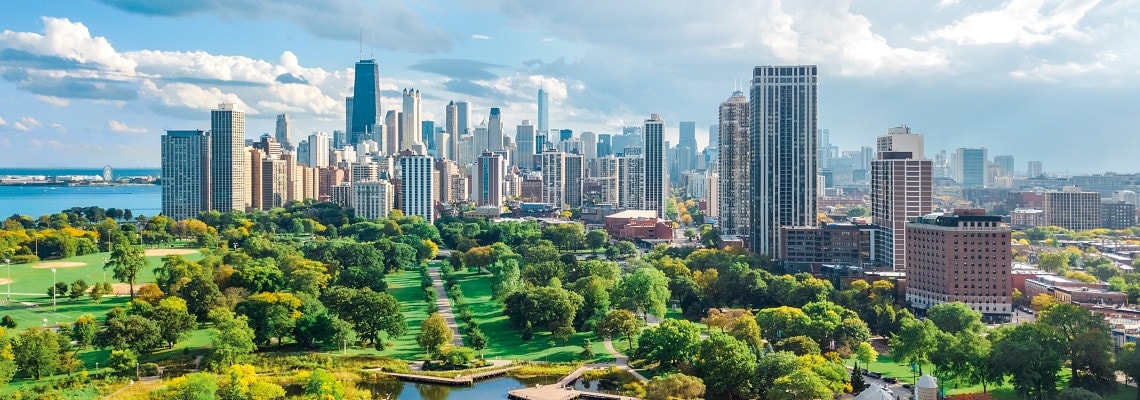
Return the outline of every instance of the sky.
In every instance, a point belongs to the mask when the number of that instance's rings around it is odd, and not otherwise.
[[[1020,172],[1030,160],[1043,161],[1047,173],[1139,172],[1132,149],[1140,148],[1140,136],[1133,131],[1140,117],[1140,0],[1020,0],[998,1],[835,0],[571,1],[499,0],[196,0],[78,0],[63,2],[11,2],[0,15],[0,167],[158,167],[163,130],[209,129],[209,110],[229,101],[247,113],[247,134],[252,138],[274,130],[275,114],[288,113],[294,124],[294,142],[313,132],[344,129],[344,97],[351,94],[352,65],[361,57],[379,60],[384,111],[399,106],[399,90],[411,86],[422,91],[424,120],[441,120],[448,100],[470,100],[474,123],[484,119],[490,107],[501,107],[508,132],[523,120],[535,121],[537,89],[543,86],[550,94],[550,127],[604,133],[620,132],[620,126],[639,125],[653,112],[666,120],[666,140],[676,141],[679,121],[696,121],[699,145],[708,144],[708,127],[716,122],[718,105],[749,80],[752,67],[759,65],[819,64],[819,124],[844,151],[870,145],[890,127],[905,125],[926,136],[926,154],[962,147],[987,147],[990,156],[1012,154]]]

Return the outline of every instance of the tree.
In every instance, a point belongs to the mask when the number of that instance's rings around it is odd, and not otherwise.
[[[923,365],[929,361],[929,355],[938,345],[937,341],[939,330],[931,320],[919,320],[912,318],[907,318],[902,321],[899,332],[890,338],[889,343],[892,356],[895,360],[917,364],[920,372]]]
[[[477,351],[483,350],[487,345],[489,340],[485,333],[477,326],[473,326],[469,327],[467,333],[467,344],[469,344],[471,348]]]
[[[1069,256],[1064,252],[1047,252],[1038,255],[1040,268],[1046,271],[1055,273],[1062,274],[1069,269]]]
[[[739,318],[735,319],[730,326],[728,334],[747,345],[752,349],[760,349],[763,345],[763,340],[761,330],[755,319],[751,314],[747,312]]]
[[[793,372],[801,366],[800,358],[789,352],[769,352],[758,358],[752,382],[755,393],[762,399],[767,399],[776,394],[769,394],[771,388],[775,385],[776,380],[788,375]]]
[[[747,399],[752,390],[752,374],[756,367],[756,358],[744,343],[724,334],[712,334],[710,338],[699,345],[699,352],[693,366],[695,374],[702,379],[711,398]]]
[[[786,338],[776,343],[774,347],[776,351],[785,351],[793,353],[798,356],[809,355],[817,355],[821,354],[821,350],[819,344],[810,337],[800,335],[802,336],[794,336]]]
[[[343,400],[347,398],[342,384],[329,372],[322,368],[313,371],[306,379],[304,385],[304,394],[306,398],[312,398],[324,400]]]
[[[69,291],[68,296],[72,301],[77,300],[84,295],[90,286],[83,280],[79,279],[72,283]]]
[[[197,372],[172,379],[168,385],[168,388],[162,398],[173,400],[213,400],[218,389],[217,380],[213,374],[202,372]]]
[[[417,337],[417,343],[424,349],[426,353],[432,356],[436,355],[442,346],[453,341],[454,335],[446,320],[439,313],[434,313],[422,322],[420,334]]]
[[[97,333],[94,342],[97,346],[119,350],[130,349],[137,354],[145,353],[161,345],[163,341],[160,329],[154,321],[139,315],[130,315],[119,317],[108,316],[105,329]]]
[[[112,350],[109,356],[107,366],[113,370],[120,374],[127,374],[128,371],[133,372],[138,364],[137,355],[132,351],[128,349],[122,350]]]
[[[1109,391],[1116,381],[1112,366],[1113,344],[1109,327],[1101,315],[1093,313],[1086,308],[1071,304],[1058,304],[1039,313],[1038,322],[1054,328],[1063,339],[1073,371],[1071,385],[1099,392]]]
[[[878,353],[870,343],[866,342],[861,342],[854,350],[856,359],[864,364],[865,369],[869,371],[870,364],[877,361],[878,357]]]
[[[82,350],[92,344],[98,329],[97,323],[93,315],[89,314],[84,314],[77,318],[72,328],[71,335],[71,339],[77,342],[77,344]]]
[[[14,318],[9,315],[5,315],[0,321],[0,327],[9,329],[13,329],[17,327],[17,323]]]
[[[1034,322],[1000,330],[996,334],[989,360],[996,373],[1011,376],[1016,395],[1023,398],[1050,398],[1056,390],[1057,376],[1064,360],[1064,338],[1057,334],[1054,329],[1039,322]]]
[[[60,349],[56,334],[49,330],[38,327],[33,327],[20,332],[14,341],[12,349],[14,360],[19,370],[24,371],[31,377],[37,380],[55,373],[60,364]]]
[[[596,327],[598,335],[605,338],[618,337],[622,337],[626,339],[629,348],[634,348],[633,343],[633,339],[638,333],[642,325],[642,321],[630,311],[622,309],[616,309],[609,312],[600,323]]]
[[[700,328],[695,324],[686,320],[666,319],[657,327],[648,329],[642,332],[638,342],[638,346],[634,354],[636,358],[643,359],[651,363],[658,363],[667,368],[692,358],[698,350],[698,346],[701,342],[700,337]]]
[[[178,296],[184,299],[187,303],[188,311],[196,317],[199,321],[203,321],[207,320],[211,310],[223,303],[223,296],[218,286],[211,277],[203,275],[194,275],[186,284],[181,286],[178,291]]]
[[[828,399],[833,398],[833,392],[819,375],[810,369],[804,368],[795,369],[791,374],[776,379],[771,388],[767,389],[768,399],[777,400]]]
[[[160,330],[162,339],[171,347],[172,347],[189,332],[195,328],[196,324],[196,318],[189,313],[185,300],[177,297],[169,297],[159,301],[157,305],[150,314],[150,318],[154,321]]]
[[[54,285],[49,287],[46,292],[47,296],[55,298],[57,296],[61,298],[67,296],[69,285],[65,282],[55,282]]]
[[[1116,368],[1128,377],[1132,381],[1136,381],[1140,376],[1140,351],[1137,351],[1135,343],[1129,343],[1124,345],[1121,352],[1117,355],[1116,362]],[[1137,390],[1136,399],[1140,400],[1140,391]]]
[[[224,366],[235,364],[244,356],[256,350],[254,340],[255,336],[253,330],[249,327],[245,316],[237,316],[228,310],[220,309],[211,313],[210,319],[215,323],[214,327],[211,331],[212,336],[209,360],[214,370],[219,370]]]
[[[696,400],[701,399],[704,395],[706,388],[703,382],[700,378],[679,373],[671,373],[657,376],[650,380],[646,387],[646,400]]]
[[[1091,391],[1076,387],[1070,387],[1057,393],[1055,400],[1102,400],[1101,396]]]
[[[615,306],[636,312],[641,311],[663,319],[666,311],[666,303],[670,296],[669,285],[669,280],[664,273],[654,268],[644,267],[637,269],[632,273],[623,277],[615,288],[614,301]]]
[[[938,304],[933,306],[927,311],[927,318],[933,322],[935,326],[943,332],[953,335],[966,330],[974,332],[980,332],[985,328],[981,321],[981,313],[974,310],[964,303],[960,302]]]
[[[545,330],[552,331],[562,326],[571,326],[576,313],[583,303],[582,296],[559,287],[532,287],[513,293],[504,300],[504,312],[516,328],[522,329],[529,324],[534,327],[540,327]]]
[[[601,229],[593,229],[588,232],[585,237],[585,240],[588,248],[597,250],[596,249],[600,248],[606,244],[609,239],[609,235],[605,230]]]
[[[144,252],[142,247],[120,242],[115,245],[108,260],[103,269],[111,268],[113,272],[113,277],[121,282],[128,283],[130,288],[130,297],[134,299],[134,284],[138,275],[149,263],[145,257]]]
[[[758,325],[764,328],[763,332],[764,338],[773,343],[779,341],[781,338],[806,334],[812,321],[801,309],[787,306],[771,308],[761,310],[757,313],[756,318]]]
[[[276,337],[280,346],[283,337],[291,335],[294,329],[296,320],[300,315],[298,311],[301,305],[301,300],[290,293],[272,293],[266,292],[251,296],[237,305],[234,310],[238,314],[247,316],[249,325],[255,332],[255,343],[262,345],[268,344],[271,338]]]
[[[388,293],[375,292],[371,288],[355,289],[335,287],[326,294],[325,302],[340,318],[352,323],[356,331],[366,343],[372,343],[376,349],[383,349],[382,332],[389,340],[400,336],[407,332],[407,324],[401,311],[399,302]]]
[[[217,392],[217,399],[222,400],[266,400],[284,398],[286,393],[281,386],[264,380],[258,377],[254,366],[246,364],[236,364],[225,370]]]
[[[1058,303],[1055,297],[1047,293],[1040,293],[1032,298],[1030,302],[1031,308],[1035,311],[1041,311],[1046,310],[1054,306]]]

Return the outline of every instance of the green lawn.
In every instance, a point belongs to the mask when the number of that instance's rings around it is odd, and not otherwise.
[[[890,356],[880,355],[877,362],[871,364],[870,368],[861,364],[860,367],[883,375],[897,378],[900,383],[914,383],[914,375],[909,364],[903,363],[896,363]],[[983,392],[982,385],[975,385],[957,384],[952,381],[946,381],[940,378],[938,383],[941,387],[945,387],[947,395]],[[1007,380],[1004,384],[996,387],[991,385],[987,388],[995,397],[1013,400],[1015,397],[1012,384]],[[1068,382],[1071,376],[1071,370],[1063,367],[1058,377],[1058,383],[1060,388],[1068,387]],[[922,368],[922,372],[938,377],[932,365],[926,365]],[[854,365],[855,359],[844,360],[846,365],[850,367]],[[1121,393],[1125,390],[1118,390],[1117,393]],[[1135,394],[1132,390],[1130,393]]]
[[[575,335],[564,345],[553,343],[548,332],[537,333],[531,341],[522,341],[520,332],[511,327],[508,319],[503,313],[502,306],[491,298],[492,293],[489,275],[485,275],[466,272],[457,272],[458,282],[479,326],[489,337],[489,345],[483,352],[486,358],[567,362],[577,360],[585,339],[592,340],[591,348],[596,356],[594,362],[613,362],[613,357],[604,349],[604,343],[590,332],[579,333]]]
[[[425,355],[415,340],[420,331],[420,327],[422,323],[428,316],[427,312],[428,304],[425,300],[423,292],[420,286],[421,278],[418,270],[413,269],[391,274],[386,277],[389,292],[400,304],[401,310],[408,325],[408,332],[401,336],[390,341],[392,345],[380,354],[408,360],[417,359],[422,359]]]

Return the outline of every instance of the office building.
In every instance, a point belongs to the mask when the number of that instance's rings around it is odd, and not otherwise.
[[[656,211],[661,218],[665,218],[665,200],[668,193],[668,189],[664,151],[663,131],[664,127],[664,120],[657,114],[651,114],[650,118],[645,120],[644,129],[644,142],[642,148],[645,164],[643,186],[643,203],[644,209]]]
[[[374,220],[380,218],[386,218],[394,206],[394,187],[386,180],[371,180],[373,181],[354,182],[351,184],[352,194],[352,205],[356,216],[369,220]]]
[[[353,139],[353,144],[360,140],[360,136],[371,136],[374,126],[379,124],[381,115],[383,115],[380,98],[379,72],[378,65],[374,59],[358,61],[355,65],[353,96],[351,102],[351,121],[350,134]]]
[[[456,117],[458,133],[460,136],[470,134],[471,127],[470,116],[470,104],[466,101],[455,101],[456,111]]]
[[[401,128],[405,125],[401,122],[404,120],[402,112],[395,110],[389,110],[384,117],[383,133],[381,138],[368,137],[383,145],[383,152],[388,155],[396,155],[400,150],[400,146]]]
[[[434,186],[434,160],[429,155],[406,155],[399,158],[400,170],[400,191],[401,199],[400,204],[405,215],[410,216],[420,216],[430,223],[435,221],[435,212],[434,208],[436,201],[435,196],[436,190]]]
[[[986,148],[958,148],[955,153],[956,171],[956,180],[964,187],[984,187],[989,180],[988,156]]]
[[[751,216],[750,203],[751,199],[750,156],[751,151],[749,131],[750,127],[749,119],[750,113],[748,100],[741,91],[735,91],[730,97],[719,105],[719,168],[719,212],[718,225],[721,235],[743,236],[750,233]]]
[[[1027,164],[1027,174],[1029,178],[1035,178],[1043,176],[1042,161],[1029,161]]]
[[[306,165],[313,168],[321,168],[329,166],[331,146],[331,139],[327,133],[323,132],[316,132],[308,137],[309,153],[307,160],[305,160]]]
[[[937,304],[962,302],[981,314],[986,321],[1007,321],[1011,312],[1012,272],[1012,257],[1009,225],[1002,224],[1000,216],[986,216],[984,210],[955,210],[954,214],[930,214],[907,224],[907,244],[906,248],[907,278],[906,301],[917,309],[925,310]]]
[[[457,164],[464,166],[469,165],[475,161],[475,155],[476,139],[475,135],[465,135],[460,137],[457,150],[456,149],[457,157]]]
[[[548,93],[541,87],[538,91],[538,100],[537,98],[538,111],[537,118],[538,132],[544,134],[548,133],[549,127],[548,105],[549,99]]]
[[[694,168],[698,147],[696,139],[695,122],[689,121],[683,121],[679,123],[679,135],[678,148],[688,148],[684,152],[688,159],[688,163],[679,163],[680,171],[685,172]]]
[[[210,208],[221,212],[244,211],[249,203],[248,195],[249,189],[245,182],[250,178],[245,148],[245,112],[234,110],[233,103],[221,103],[217,109],[211,111],[210,168]]]
[[[476,167],[472,174],[473,191],[471,197],[478,207],[489,207],[502,208],[504,204],[504,177],[507,173],[507,167],[506,162],[502,154],[495,152],[484,152],[477,158]]]
[[[1042,208],[1044,212],[1045,226],[1056,226],[1075,231],[1087,230],[1099,228],[1102,222],[1101,198],[1099,192],[1084,191],[1074,186],[1069,186],[1060,191],[1046,192],[1042,194]]]
[[[1015,171],[1014,169],[1015,163],[1014,157],[1011,155],[999,155],[994,157],[994,164],[998,165],[1001,172],[1001,176],[1010,176],[1014,175]]]
[[[911,133],[910,127],[903,126],[888,129],[887,135],[877,137],[877,155],[871,166],[871,222],[880,228],[876,236],[875,259],[881,265],[889,266],[898,271],[906,271],[906,223],[933,211],[932,195],[933,187],[933,162],[923,158],[923,135]]]
[[[612,140],[612,135],[610,134],[603,133],[598,135],[597,152],[597,157],[604,157],[608,156],[613,155]]]
[[[345,100],[346,121],[345,132],[344,130],[346,136],[345,141],[346,144],[351,144],[350,142],[355,139],[352,134],[353,114],[353,110],[354,104],[353,97],[346,97]]]
[[[290,152],[294,150],[291,140],[290,122],[287,114],[280,114],[276,116],[275,135],[275,140],[281,145],[283,149]]]
[[[534,160],[536,152],[535,130],[535,126],[531,125],[529,120],[523,120],[521,124],[517,126],[515,139],[517,148],[516,155],[514,158],[514,164],[524,171],[530,171],[534,170]]]
[[[817,66],[810,65],[793,66],[758,66],[754,68],[749,104],[751,111],[749,119],[751,142],[750,166],[751,186],[751,247],[754,252],[773,255],[779,250],[780,226],[816,226],[818,169],[817,164]]]
[[[1106,201],[1102,203],[1102,227],[1108,229],[1126,229],[1132,226],[1136,225],[1136,205],[1120,201]]]
[[[425,148],[432,152],[436,152],[438,149],[436,143],[436,135],[437,131],[435,125],[435,121],[429,121],[421,121],[421,134],[420,141],[424,144]]]
[[[199,130],[171,130],[161,137],[162,201],[162,214],[176,221],[196,217],[203,211],[210,210],[210,163],[211,137],[209,133]]]
[[[421,97],[420,92],[413,88],[405,88],[403,91],[403,108],[400,127],[400,151],[411,149],[418,143],[422,143],[422,132]]]
[[[504,143],[504,138],[503,125],[501,113],[499,108],[493,106],[490,111],[486,127],[486,142],[480,151],[486,150],[497,151],[505,150]]]
[[[458,108],[454,101],[450,101],[445,109],[445,130],[449,137],[449,144],[447,153],[441,155],[441,156],[453,161],[458,159],[457,151],[458,147],[458,141],[460,136],[466,133],[466,128],[460,129],[459,121]]]
[[[598,142],[597,136],[594,132],[586,131],[580,135],[580,154],[584,156],[587,159],[593,159],[598,157],[598,150],[597,152]]]

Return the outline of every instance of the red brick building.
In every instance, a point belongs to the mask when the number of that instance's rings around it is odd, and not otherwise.
[[[1007,320],[1012,310],[1011,297],[1012,258],[1009,227],[1001,222],[1001,216],[984,216],[984,210],[955,210],[954,214],[933,214],[918,218],[906,225],[908,241],[906,248],[908,284],[905,297],[916,309],[925,309],[938,304],[959,301],[965,303],[991,321]]]
[[[673,228],[671,222],[657,218],[656,211],[652,210],[627,210],[605,217],[604,229],[614,238],[633,240],[650,239],[658,239],[673,240]]]

